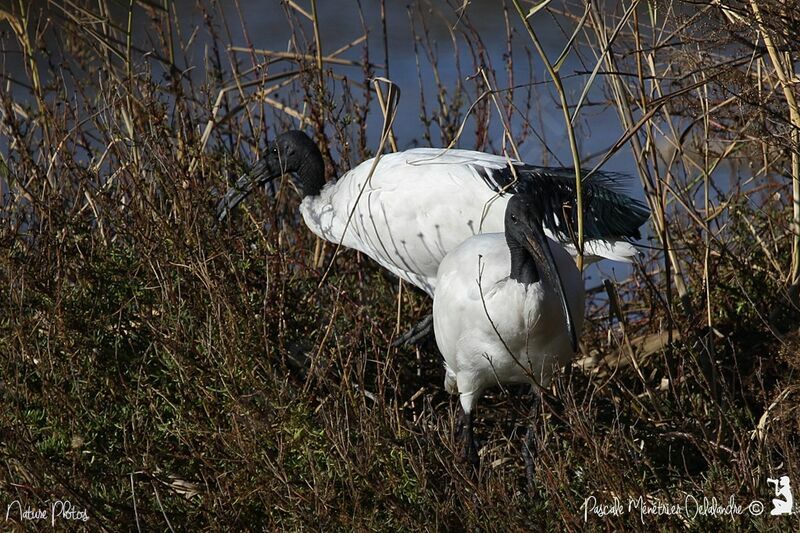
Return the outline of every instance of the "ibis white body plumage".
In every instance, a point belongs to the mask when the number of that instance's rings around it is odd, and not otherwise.
[[[382,156],[370,178],[373,159],[365,161],[334,182],[327,183],[318,195],[305,197],[299,208],[308,228],[321,238],[362,252],[399,277],[433,296],[437,283],[437,273],[440,263],[448,253],[465,240],[477,234],[503,232],[503,221],[506,205],[513,194],[503,194],[500,180],[492,181],[493,175],[508,168],[509,161],[503,157],[473,151],[418,148]],[[628,261],[638,253],[633,245],[624,240],[609,238],[588,240],[584,251],[589,257]],[[573,254],[577,253],[571,244],[562,244]],[[554,233],[545,227],[545,233],[552,238]]]
[[[545,278],[530,284],[521,283],[511,278],[511,257],[504,233],[496,233],[471,237],[446,256],[439,268],[433,305],[434,327],[437,345],[445,360],[445,387],[451,394],[458,394],[465,413],[471,413],[475,403],[487,388],[518,383],[529,383],[548,386],[554,372],[568,363],[574,353],[557,289]],[[549,246],[563,284],[564,294],[577,332],[582,329],[584,310],[584,284],[572,257],[557,243],[550,239]]]

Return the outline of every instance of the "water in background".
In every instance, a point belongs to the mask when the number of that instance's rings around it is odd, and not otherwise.
[[[376,75],[389,77],[400,87],[402,94],[394,129],[400,149],[424,144],[420,114],[420,82],[429,110],[436,106],[437,87],[432,68],[420,50],[420,73],[414,48],[413,18],[420,32],[423,19],[435,51],[441,83],[446,86],[455,86],[458,75],[453,34],[463,41],[458,25],[462,23],[453,6],[441,0],[415,3],[411,8],[406,2],[388,0],[386,4],[386,17],[389,70],[377,69]],[[495,0],[473,0],[466,4],[466,13],[479,36],[496,71],[499,89],[508,81],[503,72],[507,47],[506,16],[515,30],[512,41],[515,83],[548,82],[549,78],[512,6],[505,13],[502,2]],[[255,48],[276,51],[293,51],[285,6],[278,0],[241,0],[221,3],[225,21],[213,21],[230,33],[230,43],[245,47],[249,40]],[[384,48],[380,2],[369,0],[319,0],[320,39],[326,55],[363,35],[365,25],[369,30],[370,61],[384,64]],[[530,136],[520,147],[520,156],[529,163],[571,166],[571,157],[561,111],[549,83],[536,87],[538,99],[529,118],[536,135]],[[583,109],[579,126],[579,152],[583,157],[604,153],[622,134],[614,108],[594,104]],[[189,70],[198,81],[203,80],[205,44],[211,41],[196,0],[174,0],[181,34],[186,37],[197,29],[187,64],[178,66]],[[551,61],[559,55],[575,27],[575,20],[541,10],[531,19]],[[570,103],[576,102],[594,65],[594,55],[579,40],[561,69]],[[136,45],[146,50],[158,41],[145,10],[136,10],[133,22]],[[604,262],[587,270],[587,286],[598,285],[600,276],[623,278],[629,275],[630,267],[616,263]],[[625,147],[603,165],[605,170],[636,174],[630,150]],[[24,65],[19,54],[6,54],[5,72],[13,78],[24,78]],[[463,44],[457,45],[462,76],[472,75],[472,59]],[[494,148],[501,147],[502,125],[494,116],[489,131]],[[379,114],[373,112],[369,138],[377,149],[381,121]],[[590,102],[604,102],[603,81],[598,78],[588,96]],[[474,146],[474,128],[468,124],[458,146],[470,149]],[[555,0],[548,5],[553,11],[570,10],[579,15],[581,7],[570,6],[562,0]],[[339,57],[359,61],[363,59],[361,46],[356,46]],[[345,75],[352,68],[354,80],[362,77],[359,67],[335,66],[337,73]],[[22,101],[30,98],[29,91],[12,85],[13,94]],[[643,198],[638,178],[631,181],[632,196]],[[311,24],[304,20],[309,39],[313,39]],[[128,13],[121,6],[118,19],[124,21]],[[7,142],[0,142],[0,150],[8,154]],[[249,65],[249,56],[241,54],[242,64]],[[514,131],[519,130],[519,124],[511,124]],[[439,133],[433,128],[433,139]]]
[[[401,150],[421,140],[419,79],[410,17],[424,17],[432,41],[436,42],[439,71],[443,85],[454,86],[457,74],[451,32],[458,32],[458,16],[450,5],[440,0],[409,8],[408,3],[389,0],[386,4],[386,17],[390,79],[400,86],[402,97],[395,128]],[[384,64],[380,1],[319,0],[320,37],[324,53],[330,53],[364,34],[362,23],[369,29],[370,60],[374,63]],[[239,4],[249,38],[255,48],[276,51],[291,51],[291,33],[284,10],[279,1],[241,0]],[[490,61],[498,72],[498,84],[506,81],[502,72],[507,45],[503,3],[496,0],[471,0],[466,10],[488,53]],[[545,101],[541,102],[541,117],[530,117],[535,127],[544,127],[538,134],[548,141],[549,164],[570,164],[571,158],[561,110],[548,86],[537,89]],[[581,115],[585,118],[579,143],[582,156],[604,152],[622,134],[614,109],[587,106]],[[516,30],[513,40],[515,83],[525,83],[530,77],[531,70],[526,49],[532,50],[534,82],[546,82],[550,79],[536,55],[513,7],[509,6],[508,17]],[[532,18],[537,32],[552,62],[559,55],[575,27],[575,21],[542,11]],[[571,104],[577,101],[588,75],[575,76],[576,72],[588,72],[594,67],[594,56],[578,41],[577,52],[570,53],[561,71]],[[202,14],[194,8],[196,0],[176,0],[184,35],[194,26],[203,27]],[[436,87],[432,70],[422,56],[421,78],[429,109],[435,104]],[[231,40],[245,46],[247,41],[241,30],[238,11],[231,2],[224,7],[232,35]],[[622,150],[603,167],[607,170],[631,172],[634,168],[629,150]],[[542,162],[544,150],[532,137],[521,148],[521,157],[533,163]],[[461,72],[463,76],[472,76],[471,59],[461,45]],[[589,94],[589,102],[603,101],[602,81],[598,78]],[[579,15],[574,6],[570,8],[563,0],[556,0],[548,5],[555,11],[571,9]],[[361,50],[358,46],[339,57],[361,61]],[[461,145],[469,148],[474,141],[471,128],[466,128]],[[492,133],[498,140],[501,133],[499,121],[494,120]],[[338,73],[346,75],[348,67],[336,67]],[[195,65],[202,65],[202,57],[195,57]],[[377,140],[380,131],[377,127],[372,133]],[[376,75],[387,75],[378,68]],[[202,40],[206,34],[202,32],[197,37]],[[361,74],[354,68],[355,79]]]

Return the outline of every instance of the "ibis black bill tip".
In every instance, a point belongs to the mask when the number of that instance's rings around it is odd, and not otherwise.
[[[220,223],[226,219],[232,210],[248,196],[250,195],[257,186],[272,180],[276,177],[266,171],[264,164],[256,164],[251,170],[239,178],[226,192],[222,199],[218,202],[216,210],[217,222]]]

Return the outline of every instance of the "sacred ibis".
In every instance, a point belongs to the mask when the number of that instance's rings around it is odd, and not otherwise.
[[[218,205],[218,220],[222,221],[256,186],[285,174],[296,176],[302,196],[300,210],[307,227],[320,238],[362,252],[399,277],[433,296],[438,268],[443,258],[464,240],[478,234],[503,232],[505,207],[514,194],[526,192],[537,196],[542,207],[542,221],[546,235],[559,241],[574,255],[576,251],[572,244],[576,222],[574,170],[567,168],[534,166],[502,156],[460,149],[419,148],[382,155],[370,178],[373,159],[363,162],[337,180],[326,182],[322,155],[314,142],[302,131],[290,131],[280,135],[269,145],[267,154],[227,192]],[[639,237],[639,228],[649,216],[649,211],[642,203],[626,195],[621,189],[625,177],[613,173],[595,172],[584,181],[585,254],[589,257],[628,261],[638,253],[629,240]]]
[[[445,360],[445,388],[449,393],[458,394],[464,415],[462,420],[465,440],[465,456],[475,465],[478,460],[472,425],[474,407],[486,388],[498,385],[525,383],[546,387],[555,371],[570,361],[577,348],[577,339],[582,329],[584,310],[584,283],[574,261],[562,246],[546,237],[542,227],[548,205],[542,196],[523,193],[512,196],[506,207],[504,233],[483,234],[469,238],[448,254],[439,266],[433,305],[435,340]]]

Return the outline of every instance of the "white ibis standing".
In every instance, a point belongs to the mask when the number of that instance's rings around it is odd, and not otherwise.
[[[486,388],[498,385],[525,383],[546,387],[555,370],[566,364],[575,353],[584,315],[584,284],[574,261],[562,246],[547,238],[541,227],[547,204],[538,196],[523,193],[512,196],[506,207],[504,233],[483,234],[469,238],[448,254],[439,266],[433,305],[434,329],[437,344],[445,360],[445,389],[459,396],[464,415],[465,456],[476,465],[478,461],[472,426],[474,407]]]

